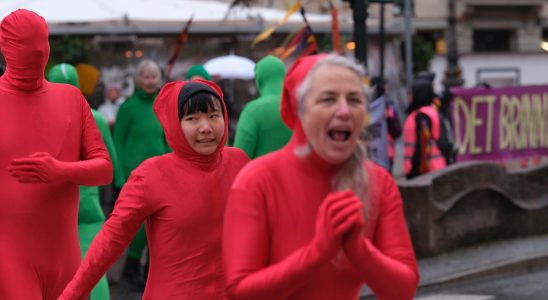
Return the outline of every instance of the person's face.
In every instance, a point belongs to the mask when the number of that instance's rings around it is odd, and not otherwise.
[[[198,153],[204,155],[212,154],[217,148],[223,137],[225,125],[222,112],[222,108],[218,100],[214,100],[214,108],[209,108],[207,113],[199,112],[183,116],[181,120],[181,127],[186,140],[191,147]]]
[[[154,70],[148,70],[146,69],[142,71],[141,77],[142,87],[141,87],[146,93],[150,94],[154,93],[158,86],[160,79],[160,77],[158,73],[153,71]]]
[[[120,90],[116,88],[112,88],[108,90],[108,99],[111,99],[109,100],[114,101],[120,97]]]
[[[409,106],[411,104],[413,99],[413,95],[412,91],[408,91],[407,94],[407,100]]]
[[[365,113],[365,97],[362,87],[361,79],[352,71],[340,66],[326,64],[319,67],[313,75],[310,89],[305,96],[303,106],[304,110],[300,114],[301,124],[309,142],[316,153],[329,163],[340,164],[350,157],[356,146],[363,125]]]

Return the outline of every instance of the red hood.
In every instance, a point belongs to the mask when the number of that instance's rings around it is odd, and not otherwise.
[[[220,160],[221,156],[221,152],[226,142],[228,131],[228,119],[226,107],[221,89],[214,83],[209,81],[198,79],[188,81],[181,81],[171,82],[162,87],[153,105],[153,109],[164,129],[167,141],[169,145],[173,150],[177,156],[184,160],[189,161],[203,168],[209,169],[215,167]],[[214,90],[220,95],[223,106],[223,115],[225,122],[224,133],[223,138],[215,152],[209,155],[202,155],[193,150],[185,138],[182,131],[178,115],[178,97],[180,92],[184,85],[189,82],[199,82],[207,85]]]
[[[300,145],[305,144],[307,141],[302,128],[298,115],[298,108],[297,89],[305,79],[307,74],[318,61],[328,56],[327,54],[319,54],[315,55],[302,57],[295,62],[288,71],[284,81],[281,102],[281,115],[284,122],[288,127],[294,131],[294,134],[292,139]]]
[[[4,76],[7,81],[17,88],[23,90],[34,90],[41,87],[45,81],[44,76],[44,71],[49,57],[50,49],[48,39],[48,27],[44,18],[31,11],[20,9],[13,12],[2,20],[0,27],[0,50],[5,58],[7,66]]]

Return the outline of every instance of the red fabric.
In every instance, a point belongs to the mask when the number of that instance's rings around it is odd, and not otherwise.
[[[295,131],[296,127],[301,125],[298,121],[297,108],[297,100],[296,91],[297,89],[304,79],[309,70],[313,67],[316,62],[322,58],[328,56],[324,54],[318,54],[320,55],[306,56],[297,60],[288,71],[285,78],[282,92],[281,107],[281,111],[282,119],[289,128]]]
[[[0,79],[0,207],[0,294],[2,299],[55,299],[73,275],[80,261],[80,254],[77,227],[78,205],[78,184],[100,185],[108,184],[112,178],[112,168],[109,157],[88,105],[79,90],[71,86],[49,83],[43,79],[44,67],[47,61],[47,27],[43,18],[29,11],[18,10],[5,18],[0,25],[0,46],[7,62],[7,72]],[[42,184],[26,184],[27,178],[34,183],[36,178]],[[22,161],[29,162],[23,166]]]
[[[230,186],[237,173],[249,160],[243,151],[235,148],[225,148],[224,144],[228,130],[226,121],[224,131],[225,137],[214,154],[207,156],[197,154],[189,145],[183,135],[178,118],[177,99],[184,82],[171,82],[163,87],[154,104],[154,109],[164,128],[169,145],[175,152],[146,160],[133,172],[122,190],[112,214],[92,243],[84,260],[76,275],[63,292],[61,299],[83,299],[88,295],[94,285],[115,261],[130,242],[142,223],[145,222],[150,252],[150,269],[143,299],[226,299],[221,260],[221,237],[223,214]],[[211,82],[195,80],[207,84],[222,95],[219,88]],[[227,120],[226,108],[223,116]]]
[[[418,283],[418,269],[403,213],[401,195],[391,175],[371,162],[364,165],[367,175],[370,204],[365,225],[361,214],[355,214],[353,195],[343,195],[333,192],[331,185],[333,177],[338,167],[327,163],[312,151],[309,156],[301,157],[295,155],[306,140],[296,113],[296,98],[294,92],[306,73],[322,56],[300,59],[290,70],[286,78],[282,100],[285,105],[282,114],[286,123],[296,131],[290,143],[282,149],[252,161],[239,174],[233,185],[227,206],[223,236],[223,259],[229,296],[234,299],[357,299],[362,285],[367,284],[380,299],[412,299]],[[339,213],[328,209],[341,200],[345,201]],[[320,221],[331,215],[329,223]],[[346,215],[343,211],[353,211]],[[348,221],[353,227],[347,227]]]
[[[48,28],[44,19],[40,16],[28,10],[21,9],[12,13],[3,20],[0,26],[0,49],[7,63],[7,67],[4,76],[6,80],[14,86],[21,90],[33,90],[39,88],[45,81],[44,70],[48,60],[50,51],[48,39]]]
[[[330,5],[332,22],[331,31],[332,47],[334,52],[338,54],[342,53],[341,52],[340,45],[340,36],[338,18],[338,12],[337,8],[333,5],[331,1],[330,0],[329,5]]]

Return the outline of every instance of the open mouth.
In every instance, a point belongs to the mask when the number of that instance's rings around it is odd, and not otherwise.
[[[332,130],[328,130],[328,135],[330,139],[336,142],[346,142],[350,137],[352,133],[351,130],[347,129],[330,129]]]
[[[202,139],[198,139],[197,142],[198,143],[203,144],[207,143],[211,143],[215,141],[215,139],[213,138],[206,138]]]

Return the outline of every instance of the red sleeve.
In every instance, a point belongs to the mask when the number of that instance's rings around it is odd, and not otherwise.
[[[228,296],[232,299],[267,299],[275,295],[281,299],[289,295],[296,289],[307,282],[308,275],[313,273],[322,263],[318,254],[309,244],[297,250],[280,262],[273,264],[269,262],[270,237],[268,221],[264,198],[259,191],[246,188],[232,188],[226,210],[223,238],[223,262],[225,267]]]
[[[99,280],[118,258],[133,238],[148,215],[152,214],[153,208],[149,201],[146,201],[145,191],[144,177],[137,174],[132,174],[126,184],[125,184],[117,201],[113,212],[101,230],[94,239],[83,261],[72,280],[68,283],[59,299],[85,299]]]
[[[349,255],[349,259],[359,270],[364,280],[379,299],[413,299],[419,280],[418,269],[416,260],[404,217],[401,197],[397,186],[391,176],[384,172],[382,189],[376,194],[378,199],[374,199],[380,201],[379,210],[380,210],[373,241],[364,237],[353,255]],[[398,288],[394,289],[395,284]]]
[[[93,117],[89,106],[82,96],[82,133],[80,161],[72,162],[63,164],[67,175],[70,181],[80,185],[91,186],[99,186],[108,184],[112,182],[113,170],[111,161],[107,150]]]

